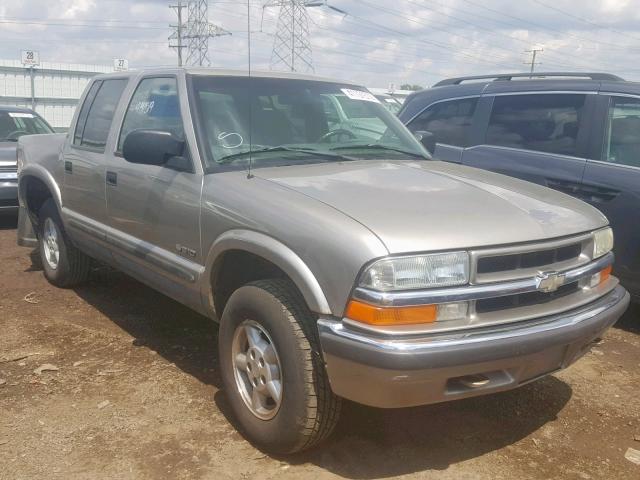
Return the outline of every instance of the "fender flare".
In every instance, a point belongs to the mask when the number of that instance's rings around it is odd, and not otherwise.
[[[18,183],[18,193],[20,205],[27,208],[26,198],[24,196],[24,183],[28,177],[33,177],[44,183],[51,193],[59,212],[62,212],[62,204],[60,188],[53,176],[46,168],[38,164],[26,164],[20,173]]]
[[[296,253],[284,244],[267,235],[254,231],[237,229],[228,231],[218,237],[211,247],[207,259],[205,267],[205,279],[210,279],[214,265],[223,253],[232,250],[242,250],[263,258],[271,262],[287,274],[301,292],[310,310],[316,313],[330,315],[331,311],[327,300],[319,283],[310,269]],[[210,281],[208,280],[202,283],[207,286],[207,292],[203,292],[203,298],[209,298],[211,289]]]

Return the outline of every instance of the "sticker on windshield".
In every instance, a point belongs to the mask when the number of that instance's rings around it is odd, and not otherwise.
[[[239,133],[233,132],[221,132],[217,137],[221,144],[222,148],[228,149],[232,149],[240,147],[244,143],[244,139]]]
[[[344,88],[340,90],[349,98],[353,100],[365,101],[377,103],[380,103],[378,99],[374,95],[367,91],[363,91]]]
[[[34,115],[30,113],[14,112],[8,112],[9,116],[13,118],[34,118]]]

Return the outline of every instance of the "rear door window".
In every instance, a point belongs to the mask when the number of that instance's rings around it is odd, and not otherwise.
[[[613,163],[637,167],[640,167],[640,99],[620,97],[612,97],[609,109],[608,115],[606,135],[602,160]]]
[[[507,95],[495,97],[486,137],[486,144],[573,156],[577,156],[577,138],[587,95],[581,94],[533,94],[531,95]]]
[[[115,111],[127,82],[125,79],[115,79],[113,80],[104,80],[99,88],[89,109],[81,136],[80,145],[86,147],[99,150],[104,151],[105,146]],[[76,128],[76,136],[78,131]]]
[[[76,125],[74,136],[73,145],[80,145],[82,140],[82,136],[89,110],[95,98],[95,96],[102,83],[101,81],[95,81],[91,86],[86,96],[83,104],[80,111]]]
[[[473,122],[473,118],[478,101],[478,98],[467,98],[463,99],[439,102],[430,106],[426,109],[407,125],[411,131],[427,131],[433,134],[437,143],[461,147],[469,146],[469,136]]]

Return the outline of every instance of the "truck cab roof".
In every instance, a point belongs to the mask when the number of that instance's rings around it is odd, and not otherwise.
[[[94,78],[99,79],[133,77],[138,77],[148,75],[169,74],[173,75],[180,74],[210,76],[243,77],[293,79],[333,83],[357,85],[357,83],[350,81],[292,72],[258,71],[253,71],[249,74],[249,70],[224,69],[201,67],[157,67],[155,68],[147,68],[136,70],[131,70],[98,75]]]

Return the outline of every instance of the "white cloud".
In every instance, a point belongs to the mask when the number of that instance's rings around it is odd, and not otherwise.
[[[538,56],[544,70],[605,70],[633,79],[640,77],[640,68],[634,65],[640,46],[640,11],[632,0],[603,0],[577,3],[571,0],[541,0],[546,4],[574,15],[577,19],[531,1],[495,0],[329,0],[330,4],[350,12],[346,17],[324,7],[309,9],[311,42],[317,74],[351,79],[375,86],[406,83],[431,84],[445,76],[523,70],[528,58],[523,52],[536,44],[544,44],[544,51]],[[109,64],[116,57],[129,58],[130,67],[175,64],[177,54],[168,48],[169,23],[175,23],[174,13],[168,8],[169,0],[24,0],[20,2],[5,2],[0,5],[0,58],[17,58],[21,48],[38,49],[42,60],[78,63]],[[210,43],[210,56],[215,67],[247,68],[246,3],[242,1],[210,0],[210,19],[232,32],[232,36],[213,39]],[[254,68],[268,68],[278,12],[277,8],[266,8],[260,33],[263,0],[251,0],[252,55]]]
[[[70,19],[74,19],[84,13],[89,11],[96,6],[94,0],[68,0],[66,1],[58,2],[57,7],[62,13],[61,18]]]

